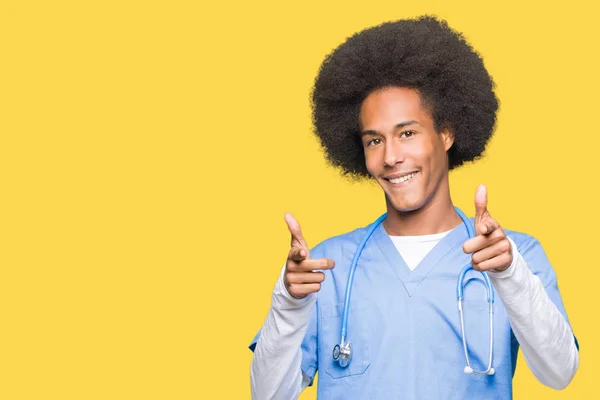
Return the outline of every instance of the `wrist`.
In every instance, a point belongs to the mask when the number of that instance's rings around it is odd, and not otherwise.
[[[507,278],[513,275],[515,269],[521,256],[514,241],[511,238],[507,237],[511,245],[511,249],[512,259],[511,263],[505,268],[501,270],[497,269],[491,270],[488,271],[490,277],[497,278]]]

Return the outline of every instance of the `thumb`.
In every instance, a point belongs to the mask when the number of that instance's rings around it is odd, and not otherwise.
[[[308,250],[308,247],[302,233],[300,226],[298,222],[291,213],[285,213],[284,218],[285,221],[291,234],[291,246],[298,245]]]
[[[485,229],[485,225],[481,225],[481,221],[486,217],[489,216],[489,212],[487,210],[487,189],[485,185],[479,185],[476,191],[475,198],[475,209],[476,211],[474,221],[475,219],[475,228],[477,233],[487,233],[485,232],[480,232],[480,229]]]

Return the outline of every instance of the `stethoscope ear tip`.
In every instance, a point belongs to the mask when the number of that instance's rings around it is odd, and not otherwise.
[[[495,374],[495,370],[494,368],[490,368],[487,372],[483,371],[484,372],[478,372],[475,374],[482,375],[486,374],[489,375],[493,375]],[[473,369],[469,366],[465,366],[464,371],[465,374],[471,374],[475,373]]]

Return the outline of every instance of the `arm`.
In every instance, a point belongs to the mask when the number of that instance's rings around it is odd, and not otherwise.
[[[335,263],[331,259],[323,258],[312,259],[298,223],[291,214],[286,214],[285,219],[292,237],[288,258],[273,292],[271,308],[254,348],[254,343],[249,347],[255,351],[251,367],[251,385],[252,397],[257,400],[268,399],[295,399],[305,387],[310,385],[317,369],[317,313],[316,308],[317,294],[325,277],[323,270],[333,268]],[[320,250],[315,250],[315,255],[320,254]]]
[[[302,359],[302,353],[301,346],[308,328],[311,313],[315,307],[316,294],[312,293],[301,299],[293,298],[285,289],[283,281],[285,266],[272,294],[272,304],[255,348],[251,368],[251,384],[252,398],[257,400],[268,399],[296,399],[304,388],[308,386],[312,379],[302,373],[301,367]]]
[[[476,236],[466,241],[463,245],[464,252],[472,254],[471,263],[474,269],[482,271],[490,271],[488,275],[505,305],[513,332],[523,350],[527,362],[538,379],[543,383],[556,389],[563,389],[569,384],[578,367],[578,351],[575,339],[569,326],[556,281],[556,277],[547,257],[538,241],[531,238],[518,250],[513,241],[508,238],[498,221],[492,218],[487,208],[487,188],[483,185],[479,185],[475,197],[476,214],[474,220]]]
[[[509,238],[511,245],[513,257],[513,262],[506,270],[499,272],[489,271],[488,275],[495,289],[501,298],[506,308],[512,329],[521,347],[527,362],[533,373],[540,382],[555,389],[563,389],[569,384],[576,372],[579,364],[579,356],[572,331],[569,325],[546,291],[542,282],[539,277],[533,274],[523,257],[519,252],[514,242]],[[552,270],[546,286],[556,287],[555,277]]]

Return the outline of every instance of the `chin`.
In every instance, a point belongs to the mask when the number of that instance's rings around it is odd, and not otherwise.
[[[406,213],[414,211],[419,209],[423,206],[422,202],[418,201],[395,200],[388,197],[390,203],[394,209],[400,212]]]
[[[393,205],[394,209],[402,213],[408,213],[413,212],[421,208],[422,207],[416,206],[400,206],[400,207]]]

